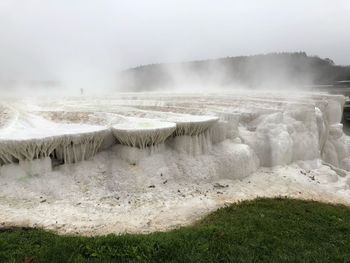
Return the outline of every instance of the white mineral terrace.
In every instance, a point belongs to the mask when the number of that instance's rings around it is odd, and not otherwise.
[[[157,120],[137,119],[133,119],[129,118],[128,122],[124,122],[112,126],[112,131],[118,141],[123,144],[133,147],[138,147],[142,149],[151,146],[157,145],[163,143],[176,129],[176,123],[156,121]]]
[[[259,196],[287,196],[350,204],[350,139],[343,133],[342,112],[346,98],[342,96],[323,93],[284,93],[235,91],[237,92],[201,94],[132,93],[116,94],[107,98],[94,98],[86,97],[3,99],[0,103],[0,225],[5,226],[13,225],[42,227],[62,233],[79,233],[89,235],[129,232],[146,232],[169,229],[188,224],[225,204]]]

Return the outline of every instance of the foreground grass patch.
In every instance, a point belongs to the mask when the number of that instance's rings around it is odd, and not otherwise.
[[[33,262],[159,262],[286,262],[350,262],[350,209],[343,206],[337,206],[308,201],[285,199],[260,199],[252,201],[248,201],[218,210],[194,225],[165,233],[155,233],[147,235],[112,235],[91,238],[85,237],[62,236],[41,230],[20,229],[4,230],[0,232],[0,262],[19,262],[27,258],[34,257]]]

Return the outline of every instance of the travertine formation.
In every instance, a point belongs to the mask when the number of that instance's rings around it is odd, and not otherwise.
[[[112,131],[117,140],[122,144],[132,147],[137,147],[141,149],[163,143],[176,129],[176,124],[169,122],[163,122],[159,121],[142,119],[142,120],[129,119],[129,122],[125,122],[112,126]]]
[[[287,164],[295,161],[321,158],[326,162],[343,169],[350,170],[349,150],[342,129],[341,119],[345,96],[316,93],[304,93],[292,94],[259,92],[255,93],[237,92],[221,94],[178,94],[174,95],[162,94],[120,94],[114,98],[73,98],[62,101],[45,99],[39,103],[33,103],[29,100],[14,100],[0,105],[0,165],[50,158],[58,163],[74,163],[91,158],[100,150],[106,150],[116,144],[121,144],[128,147],[135,147],[141,150],[160,145],[164,145],[181,153],[194,155],[211,153],[212,146],[226,140],[231,141],[233,147],[248,147],[252,157],[257,156],[260,166],[271,166]]]
[[[159,93],[115,94],[105,98],[88,97],[62,98],[9,99],[0,101],[0,222],[5,226],[41,227],[62,233],[96,235],[131,232],[144,232],[166,230],[196,221],[202,216],[229,203],[257,197],[283,196],[349,204],[350,197],[349,160],[350,137],[344,135],[341,120],[345,97],[319,93],[284,93],[260,91],[237,91],[206,94],[171,94]]]

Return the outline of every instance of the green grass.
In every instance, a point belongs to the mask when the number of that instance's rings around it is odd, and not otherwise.
[[[164,233],[155,233],[147,235],[111,235],[93,238],[72,236],[62,236],[41,230],[21,229],[4,230],[0,232],[0,262],[20,262],[27,257],[34,256],[33,262],[350,262],[350,209],[343,206],[337,206],[309,201],[276,198],[278,199],[260,199],[252,201],[248,201],[218,210],[192,226]]]

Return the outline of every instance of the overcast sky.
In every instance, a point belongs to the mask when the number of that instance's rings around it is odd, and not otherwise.
[[[256,54],[279,51],[305,51],[309,54],[332,58],[338,64],[350,64],[350,0],[220,0],[216,1],[196,0],[152,0],[148,1],[136,0],[94,0],[0,0],[0,78],[5,79],[17,78],[32,79],[69,77],[78,73],[99,78],[110,76],[113,72],[137,65],[164,62],[183,61],[232,56]]]

